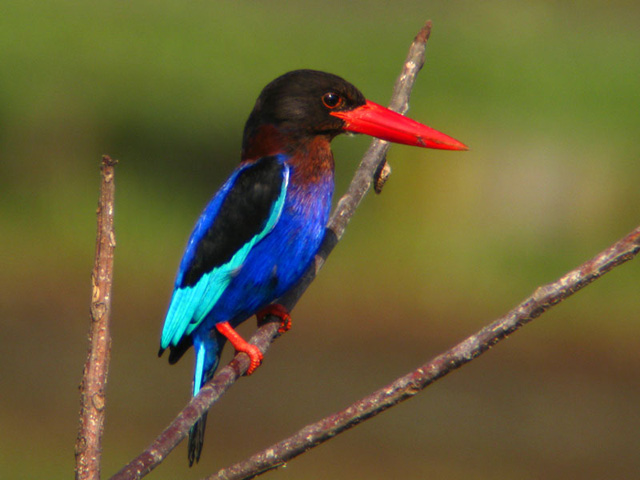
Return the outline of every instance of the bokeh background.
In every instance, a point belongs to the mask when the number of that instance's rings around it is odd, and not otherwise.
[[[639,224],[640,4],[635,1],[366,1],[339,2],[235,1],[3,2],[0,24],[0,479],[70,478],[73,473],[79,382],[85,357],[100,159],[104,152],[117,159],[116,254],[113,306],[113,354],[108,389],[103,475],[107,477],[140,452],[189,400],[192,356],[173,367],[156,357],[161,325],[184,244],[201,208],[238,161],[243,124],[262,86],[280,74],[294,68],[315,68],[343,75],[378,103],[386,103],[412,38],[427,18],[435,22],[425,67],[413,92],[410,115],[467,143],[473,150],[459,154],[394,146],[388,156],[394,172],[381,196],[368,195],[319,277],[294,312],[294,329],[274,345],[257,375],[239,382],[211,411],[203,459],[197,468],[187,469],[185,444],[151,475],[155,478],[200,478],[269,445],[411,370],[508,310],[538,287],[581,263]],[[408,402],[304,455],[269,477],[285,479],[422,478],[471,479],[628,479],[640,474],[640,266],[636,261],[619,268],[484,355]],[[369,140],[361,137],[336,139],[337,194],[343,192]],[[241,330],[248,335],[256,327],[253,319]]]

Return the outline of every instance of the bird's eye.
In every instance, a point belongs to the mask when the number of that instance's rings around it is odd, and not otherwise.
[[[343,98],[338,94],[331,92],[323,94],[322,101],[325,106],[330,109],[335,109],[343,103]]]

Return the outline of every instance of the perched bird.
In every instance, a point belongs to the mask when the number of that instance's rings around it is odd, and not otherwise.
[[[334,184],[334,161],[329,142],[338,134],[346,132],[364,133],[384,140],[422,147],[452,150],[466,150],[467,146],[446,135],[367,100],[357,88],[338,76],[314,70],[296,70],[280,76],[265,87],[258,98],[244,129],[241,162],[205,208],[195,226],[178,270],[173,294],[163,328],[159,356],[166,348],[170,348],[169,363],[175,363],[192,344],[195,350],[194,396],[214,374],[225,341],[229,340],[237,351],[248,353],[250,360],[249,375],[261,364],[262,354],[257,347],[246,342],[233,328],[256,313],[259,319],[273,312],[282,319],[281,332],[290,327],[290,318],[284,307],[273,303],[298,281],[311,262],[322,241],[329,215]],[[190,465],[199,460],[202,448],[206,418],[206,413],[190,431],[188,455]]]

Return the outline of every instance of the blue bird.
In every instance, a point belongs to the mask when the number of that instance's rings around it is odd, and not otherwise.
[[[284,308],[274,302],[297,282],[311,263],[323,238],[330,211],[334,182],[334,161],[329,142],[338,134],[346,132],[363,133],[388,141],[423,147],[453,150],[467,150],[466,146],[450,137],[367,100],[358,89],[338,76],[313,70],[298,70],[284,74],[266,86],[258,98],[244,129],[241,162],[204,209],[190,237],[175,280],[175,286],[164,324],[159,355],[170,348],[169,363],[175,363],[193,345],[195,352],[194,397],[215,372],[225,340],[229,340],[237,351],[248,353],[250,360],[249,375],[261,364],[262,354],[257,347],[246,342],[233,328],[256,313],[259,318],[274,312],[282,319],[281,332],[290,327],[290,317]],[[199,461],[203,445],[206,414],[190,430],[188,452],[189,465]]]

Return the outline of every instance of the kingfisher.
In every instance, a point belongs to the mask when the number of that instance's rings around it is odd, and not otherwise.
[[[368,100],[355,86],[336,75],[314,70],[295,70],[276,78],[262,90],[245,125],[240,163],[206,206],[193,229],[177,273],[173,292],[162,330],[159,355],[169,348],[169,363],[176,363],[192,345],[195,351],[195,367],[192,393],[194,397],[216,370],[224,344],[228,340],[238,352],[245,352],[250,358],[249,375],[261,364],[263,357],[259,348],[245,341],[234,328],[255,314],[260,324],[267,315],[276,315],[282,321],[278,331],[282,333],[291,327],[290,313],[276,301],[300,279],[311,263],[322,241],[329,216],[334,185],[334,161],[329,142],[339,134],[348,132],[366,134],[387,141],[427,148],[450,150],[468,150],[464,144],[442,133]],[[189,465],[199,461],[202,450],[206,420],[206,412],[190,430],[188,448]]]

